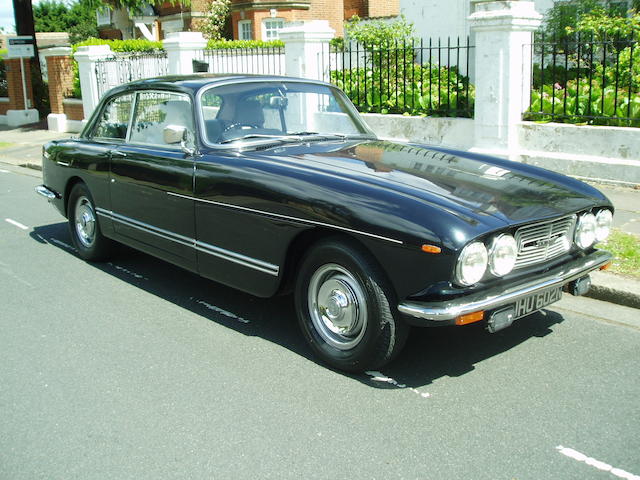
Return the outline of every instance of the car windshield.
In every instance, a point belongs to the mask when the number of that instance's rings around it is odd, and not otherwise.
[[[266,82],[241,82],[210,88],[202,94],[200,101],[204,123],[204,133],[209,144],[231,144],[241,141],[276,139],[280,141],[306,141],[354,137],[373,137],[372,133],[360,119],[358,113],[345,96],[332,87],[320,84],[296,82]]]

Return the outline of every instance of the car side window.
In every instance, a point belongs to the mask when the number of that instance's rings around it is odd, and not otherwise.
[[[219,117],[219,116],[223,102],[223,98],[208,90],[201,98],[202,111],[205,127],[205,133],[209,142],[216,143],[220,140],[220,137],[224,127],[223,121]]]
[[[166,146],[163,131],[168,126],[187,127],[187,144],[193,144],[194,138],[194,123],[191,103],[188,96],[180,94],[164,92],[139,92],[136,104],[129,142]]]
[[[107,104],[94,130],[93,137],[111,139],[117,139],[122,140],[126,139],[127,132],[133,99],[133,94],[126,94],[114,98]]]

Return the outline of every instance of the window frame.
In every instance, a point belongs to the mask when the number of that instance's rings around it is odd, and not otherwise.
[[[246,20],[239,20],[238,23],[238,36],[239,40],[253,40],[253,21],[249,19],[250,20],[244,19]],[[243,27],[247,25],[249,25],[249,38],[244,38],[243,33]]]
[[[111,97],[106,101],[104,105],[91,128],[89,138],[94,141],[97,141],[101,143],[114,143],[121,144],[128,143],[134,109],[137,102],[137,92],[130,92],[122,92]],[[96,132],[100,125],[104,114],[106,111],[112,104],[115,100],[128,95],[132,96],[131,103],[127,123],[127,130],[124,138],[104,137],[96,135]]]
[[[277,32],[283,28],[286,21],[284,18],[278,17],[269,17],[262,20],[262,40],[267,41],[276,40],[280,38],[278,33],[276,37],[268,38],[267,33],[269,29],[267,27],[267,23],[272,22],[281,22],[282,26],[274,30]]]

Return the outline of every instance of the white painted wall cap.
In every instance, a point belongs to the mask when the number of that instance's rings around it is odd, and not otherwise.
[[[167,36],[163,42],[165,49],[186,49],[203,48],[206,46],[207,42],[201,32],[172,32],[167,34]]]

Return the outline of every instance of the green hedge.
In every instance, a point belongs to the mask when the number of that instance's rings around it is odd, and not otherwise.
[[[275,48],[284,47],[284,43],[280,40],[265,41],[259,40],[216,40],[210,39],[205,48],[209,50],[226,49],[234,49],[267,48]]]
[[[86,40],[72,45],[72,50],[74,54],[79,46],[84,46],[105,45],[109,45],[112,51],[117,52],[146,52],[163,51],[164,49],[161,41],[150,41],[145,39],[115,40],[92,38]]]

